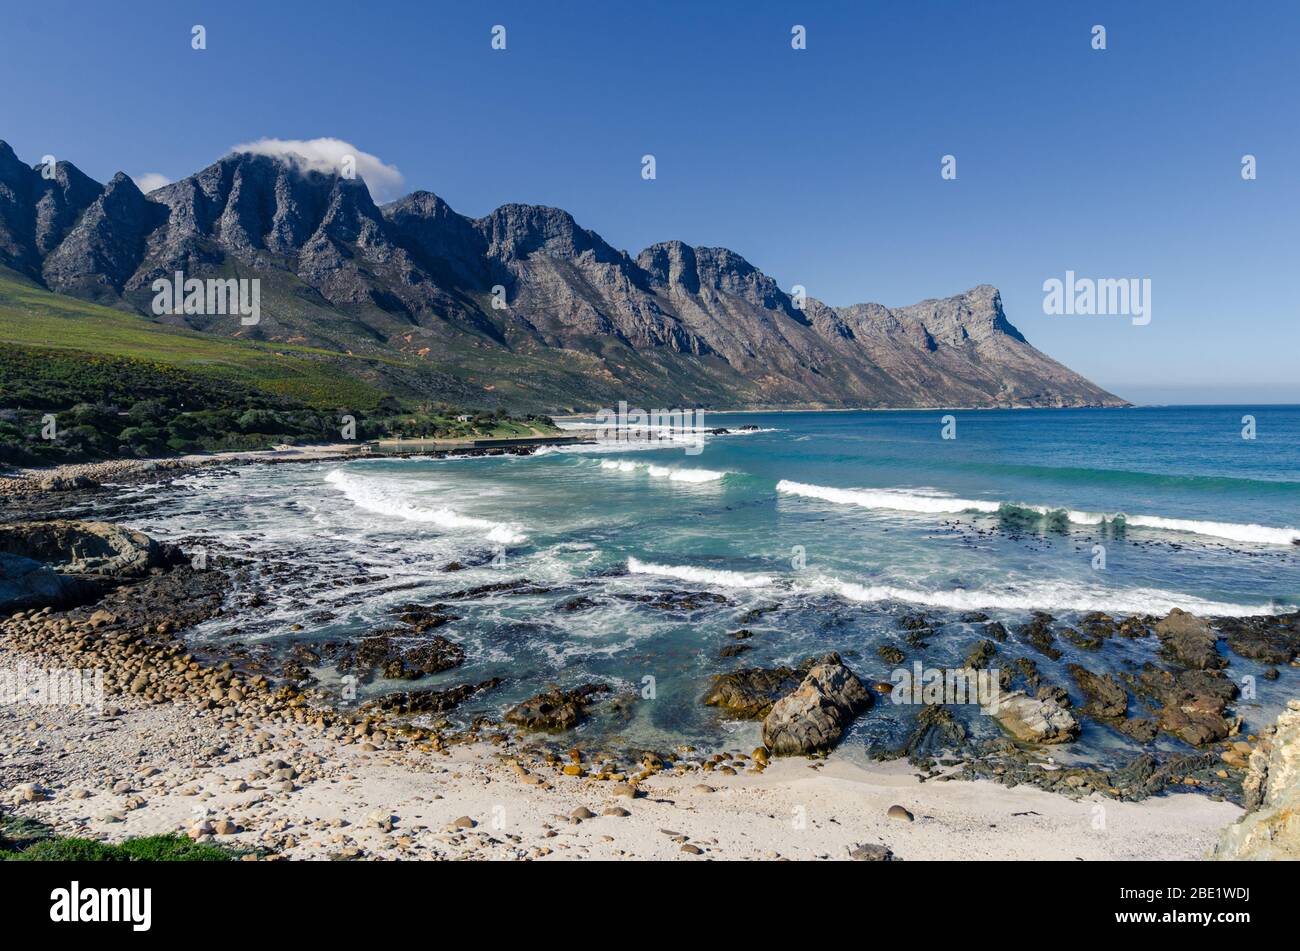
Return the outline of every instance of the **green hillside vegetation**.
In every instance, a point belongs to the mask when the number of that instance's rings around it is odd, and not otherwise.
[[[349,419],[355,422],[355,439],[364,440],[394,435],[443,438],[524,435],[556,431],[546,417],[511,418],[500,408],[488,411],[463,410],[457,404],[390,395],[361,377],[375,362],[321,350],[237,341],[155,324],[136,316],[50,294],[26,283],[0,276],[0,445],[0,464],[37,465],[122,457],[151,457],[210,451],[265,449],[277,444],[338,442]]]

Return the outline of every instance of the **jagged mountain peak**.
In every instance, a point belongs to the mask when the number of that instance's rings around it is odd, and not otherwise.
[[[625,255],[611,247],[599,235],[580,226],[568,211],[550,206],[515,203],[510,203],[498,207],[473,223],[488,242],[488,254],[506,261],[521,259],[538,252],[560,258],[573,258],[589,253],[601,262],[611,262],[625,259]]]
[[[0,262],[60,292],[134,309],[151,318],[148,289],[153,279],[180,270],[191,276],[253,274],[263,279],[263,320],[251,331],[229,315],[182,316],[194,329],[305,343],[416,364],[398,375],[407,387],[421,366],[473,352],[472,369],[446,364],[437,376],[498,393],[506,385],[539,408],[591,408],[623,397],[663,405],[1048,405],[1119,404],[1118,400],[1033,349],[1007,319],[997,289],[984,283],[954,296],[891,309],[874,303],[834,309],[810,297],[802,308],[770,277],[732,249],[670,240],[651,245],[632,259],[558,207],[508,202],[476,220],[458,213],[433,192],[418,191],[378,208],[363,179],[290,156],[234,151],[192,175],[145,195],[121,172],[102,188],[64,162],[48,181],[0,144]],[[536,402],[537,387],[565,396],[563,405]]]

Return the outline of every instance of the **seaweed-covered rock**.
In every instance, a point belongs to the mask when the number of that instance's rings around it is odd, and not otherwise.
[[[1089,701],[1082,709],[1085,714],[1104,719],[1123,718],[1127,709],[1127,694],[1120,680],[1116,676],[1105,674],[1097,674],[1077,664],[1070,664],[1067,669]]]
[[[891,644],[884,644],[877,647],[877,655],[886,663],[896,666],[904,662],[906,656],[905,652],[896,646]]]
[[[1053,660],[1058,660],[1062,655],[1060,650],[1053,645],[1055,638],[1051,628],[1053,617],[1043,612],[1034,612],[1032,620],[1021,626],[1017,632],[1020,639],[1029,644],[1041,653]]]
[[[465,652],[461,646],[440,635],[426,636],[413,636],[401,631],[384,631],[373,634],[343,648],[336,666],[341,671],[355,670],[380,672],[384,677],[391,679],[415,679],[459,666],[464,662]]]
[[[1268,664],[1287,664],[1300,652],[1300,611],[1284,615],[1237,618],[1216,618],[1215,623],[1219,630],[1226,638],[1228,646],[1236,655]]]
[[[763,719],[780,698],[796,688],[813,665],[810,659],[797,668],[786,667],[770,668],[748,668],[714,676],[713,686],[703,700],[704,704],[721,708],[733,716],[742,719]]]
[[[972,669],[979,670],[988,668],[997,652],[997,645],[991,640],[985,639],[980,641],[972,648],[965,661],[965,666]]]
[[[1224,715],[1226,707],[1239,693],[1237,686],[1219,671],[1185,670],[1176,673],[1147,664],[1136,678],[1127,674],[1125,678],[1134,692],[1146,697],[1149,703],[1157,712],[1157,721],[1161,730],[1177,737],[1194,746],[1199,746],[1225,738],[1232,733],[1233,726]]]
[[[1155,632],[1160,641],[1162,654],[1172,661],[1182,666],[1202,670],[1218,669],[1226,666],[1226,661],[1216,650],[1217,635],[1208,622],[1175,607],[1167,617],[1155,624]]]
[[[526,700],[514,707],[505,714],[506,721],[528,730],[543,731],[559,731],[571,729],[584,720],[595,697],[612,691],[608,684],[594,683],[567,690],[556,689],[539,694]]]
[[[403,715],[428,714],[439,714],[449,712],[476,694],[495,688],[502,683],[501,678],[492,678],[477,684],[464,684],[444,689],[405,691],[388,694],[367,703],[361,709],[365,711],[374,710]]]

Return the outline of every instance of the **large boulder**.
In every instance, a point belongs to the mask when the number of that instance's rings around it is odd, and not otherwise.
[[[763,723],[763,743],[775,755],[804,755],[829,749],[837,743],[847,727],[858,714],[870,706],[873,697],[862,682],[841,660],[838,654],[831,653],[813,666],[795,691],[775,702]]]
[[[110,523],[64,520],[0,524],[0,610],[9,611],[46,606],[69,607],[95,599],[118,584],[146,577],[153,571],[179,564],[184,558],[176,547],[159,543],[145,535]]]
[[[765,718],[778,700],[798,687],[812,665],[810,661],[798,667],[748,668],[717,675],[710,690],[703,700],[704,704],[721,708],[732,716],[742,719],[755,720]]]
[[[1227,661],[1215,650],[1218,636],[1208,622],[1175,607],[1167,617],[1155,624],[1155,632],[1161,644],[1161,651],[1167,658],[1185,667],[1202,670],[1218,669],[1227,666]]]
[[[1264,732],[1250,757],[1248,773],[1243,783],[1247,812],[1239,821],[1226,829],[1214,854],[1214,858],[1236,860],[1300,860],[1300,700],[1291,700],[1275,724]]]
[[[1015,739],[1021,742],[1040,744],[1059,744],[1073,741],[1079,735],[1080,725],[1073,713],[1054,694],[1041,692],[1038,698],[1030,697],[1021,690],[1000,697],[981,709],[991,716]]]
[[[157,542],[142,533],[109,523],[69,520],[0,524],[0,552],[31,559],[48,565],[61,574],[122,581],[143,577],[156,568],[170,567],[183,561],[180,551],[173,546]]]
[[[0,609],[9,612],[44,606],[68,603],[77,600],[80,587],[76,581],[60,575],[48,566],[29,558],[0,552]]]

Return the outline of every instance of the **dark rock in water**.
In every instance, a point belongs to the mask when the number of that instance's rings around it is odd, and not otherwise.
[[[402,715],[437,714],[449,712],[476,694],[499,686],[503,681],[499,678],[493,678],[477,684],[465,684],[439,690],[435,689],[399,692],[383,696],[362,706],[362,711],[375,710]]]
[[[1194,746],[1199,746],[1225,738],[1232,733],[1232,725],[1224,716],[1225,707],[1239,694],[1236,684],[1219,671],[1185,670],[1175,673],[1146,664],[1138,676],[1122,675],[1134,693],[1144,697],[1157,712],[1157,721],[1160,729]]]
[[[576,596],[565,601],[558,605],[557,610],[567,613],[573,613],[593,608],[597,606],[597,602],[589,597],[585,596]]]
[[[1052,660],[1059,660],[1062,655],[1060,650],[1053,646],[1055,637],[1051,629],[1051,625],[1054,619],[1049,615],[1042,612],[1034,612],[1033,620],[1021,626],[1018,630],[1018,637]]]
[[[725,596],[711,592],[690,592],[670,591],[653,594],[636,594],[624,593],[616,596],[623,600],[639,603],[658,610],[683,612],[687,613],[731,603]]]
[[[1117,635],[1132,639],[1145,637],[1151,635],[1151,627],[1156,623],[1157,619],[1151,616],[1132,616],[1121,621],[1115,631]]]
[[[1026,692],[1032,693],[1037,691],[1041,680],[1036,664],[1033,660],[1023,657],[1019,657],[1014,660],[1009,668],[1002,668],[1000,676],[1000,685],[1003,690],[1009,690],[1018,677],[1023,685]]]
[[[752,624],[759,620],[766,615],[777,611],[782,607],[778,604],[760,606],[749,610],[740,616],[738,623],[743,624]]]
[[[391,679],[415,679],[456,667],[464,662],[465,654],[462,647],[442,636],[422,637],[408,636],[400,632],[384,631],[362,638],[355,644],[346,645],[336,665],[338,670],[379,670],[384,677]]]
[[[773,755],[802,755],[827,750],[835,745],[855,716],[872,705],[872,695],[854,673],[844,665],[837,654],[829,654],[809,670],[805,678],[796,690],[775,703],[763,722],[763,743]]]
[[[448,623],[461,619],[458,615],[442,612],[436,609],[442,605],[432,606],[424,606],[412,604],[407,604],[391,609],[390,613],[399,615],[401,622],[410,626],[418,633],[436,629]]]
[[[932,624],[924,613],[917,612],[903,615],[899,619],[899,626],[905,630],[919,630],[924,629],[928,630]]]
[[[1067,669],[1089,701],[1082,710],[1085,714],[1104,719],[1124,718],[1127,708],[1127,694],[1120,680],[1113,675],[1097,674],[1077,664],[1070,664]]]
[[[893,645],[886,644],[878,647],[877,650],[878,655],[882,660],[891,665],[898,665],[904,662],[906,655],[901,649]]]
[[[857,861],[896,861],[892,852],[887,846],[879,844],[863,844],[855,847],[848,853],[851,859]]]
[[[1229,648],[1240,656],[1268,664],[1287,664],[1300,652],[1300,611],[1284,615],[1240,618],[1215,618],[1214,622],[1220,632],[1226,637]]]
[[[465,570],[468,567],[459,561],[453,561],[445,565],[441,570],[444,572],[453,572]]]
[[[1037,690],[1035,695],[1037,700],[1044,701],[1051,701],[1066,709],[1072,706],[1072,701],[1066,688],[1060,686],[1048,684],[1042,686]]]
[[[881,759],[891,759],[905,756],[912,764],[921,765],[944,751],[959,752],[967,745],[968,733],[964,725],[954,717],[951,707],[937,704],[928,704],[921,709],[916,718],[912,732],[903,745],[886,753],[876,755]]]
[[[589,708],[597,695],[611,692],[611,688],[607,684],[593,683],[569,690],[554,690],[539,694],[520,703],[505,714],[506,721],[528,730],[545,731],[558,731],[570,729],[579,724],[586,716]]]
[[[520,596],[545,594],[551,592],[552,588],[537,585],[527,579],[516,579],[516,580],[492,583],[478,586],[439,596],[443,601],[464,600],[473,600],[496,594],[504,594]]]
[[[990,620],[989,616],[981,612],[965,612],[960,617],[960,621],[967,623],[977,623],[986,622]]]
[[[965,667],[978,670],[989,668],[993,658],[997,653],[997,645],[991,640],[985,639],[978,642],[968,655],[965,661]]]
[[[810,666],[799,669],[787,667],[771,668],[748,668],[715,676],[713,686],[703,700],[704,704],[723,708],[728,714],[741,719],[763,719],[778,699],[797,688]]]
[[[1086,650],[1096,650],[1102,647],[1105,640],[1100,636],[1090,632],[1082,632],[1073,628],[1067,628],[1060,631],[1061,636],[1078,648]]]
[[[743,643],[729,645],[722,648],[720,652],[720,657],[725,658],[738,656],[751,649],[751,645]]]
[[[1008,633],[1005,627],[1001,622],[994,621],[989,623],[985,627],[985,632],[992,638],[1000,642],[1007,639]]]
[[[1119,725],[1119,730],[1136,741],[1142,743],[1148,743],[1154,740],[1159,731],[1159,725],[1156,720],[1147,718],[1134,718],[1126,720]]]
[[[1103,639],[1114,635],[1118,629],[1113,617],[1103,612],[1094,611],[1086,614],[1081,618],[1079,623],[1080,627],[1090,638]]]
[[[1155,625],[1155,631],[1161,645],[1161,653],[1172,661],[1186,667],[1202,670],[1218,669],[1226,666],[1227,662],[1216,650],[1217,635],[1208,622],[1175,607],[1168,616]]]
[[[729,637],[738,640],[742,640],[750,638],[753,636],[753,632],[747,629],[742,628],[729,634]]]
[[[906,631],[903,635],[904,641],[911,647],[918,649],[923,649],[929,646],[927,637],[933,635],[934,631],[930,628],[914,628]]]

